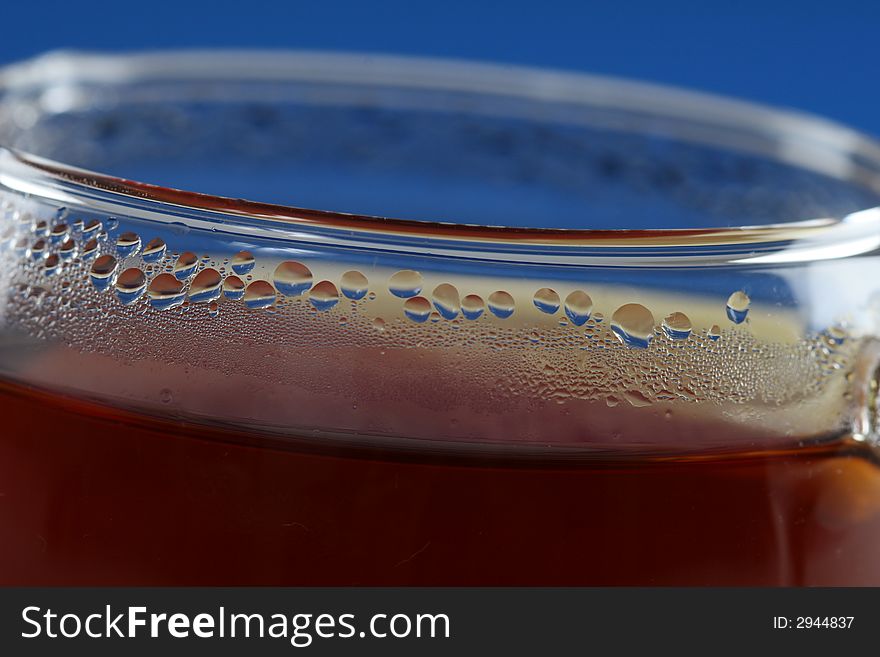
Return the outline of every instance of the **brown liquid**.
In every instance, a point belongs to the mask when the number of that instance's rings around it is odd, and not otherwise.
[[[880,585],[880,469],[870,459],[870,447],[844,439],[794,451],[669,460],[598,460],[561,462],[439,457],[403,458],[393,453],[331,453],[279,447],[232,431],[156,419],[3,383],[0,387],[0,530],[0,584],[41,584],[536,585]]]

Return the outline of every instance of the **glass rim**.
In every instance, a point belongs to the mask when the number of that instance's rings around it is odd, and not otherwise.
[[[355,243],[362,248],[375,238],[404,240],[401,250],[411,248],[414,240],[431,246],[423,250],[440,255],[497,258],[501,253],[516,259],[564,264],[611,264],[645,266],[759,263],[772,264],[851,257],[880,250],[880,206],[865,208],[842,217],[807,217],[769,224],[698,228],[562,228],[514,227],[404,219],[312,209],[226,197],[146,183],[79,168],[0,145],[0,185],[63,202],[98,205],[110,214],[128,214],[161,221],[163,213],[174,222],[218,225],[278,239],[307,239],[345,246]],[[880,144],[862,133],[828,120],[803,113],[667,86],[618,78],[505,65],[404,56],[307,51],[259,50],[169,50],[130,54],[100,54],[58,51],[0,69],[0,92],[82,82],[112,84],[172,76],[172,80],[237,81],[321,81],[366,86],[391,85],[419,90],[470,92],[539,102],[600,105],[610,108],[641,108],[650,97],[650,114],[687,122],[711,120],[714,127],[753,131],[777,142],[771,155],[778,160],[840,178],[849,178],[880,194]],[[703,135],[691,137],[696,141],[707,141]]]

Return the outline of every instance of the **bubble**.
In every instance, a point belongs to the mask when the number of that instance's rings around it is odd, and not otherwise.
[[[226,278],[223,283],[223,291],[226,297],[232,300],[240,300],[244,296],[245,284],[238,276],[231,275]]]
[[[389,291],[394,295],[401,298],[409,298],[417,296],[422,291],[423,281],[421,274],[412,270],[401,270],[391,276],[388,283]]]
[[[116,271],[117,265],[116,259],[110,255],[102,255],[96,259],[91,268],[90,273],[91,280],[95,288],[100,291],[106,291],[113,281],[113,276]]]
[[[654,317],[645,306],[631,302],[620,307],[613,313],[611,321],[611,329],[620,340],[627,346],[637,348],[647,348],[654,336]]]
[[[301,263],[294,261],[286,261],[278,265],[275,270],[273,275],[273,279],[276,289],[286,296],[298,296],[310,288],[313,280],[312,273],[309,268]]]
[[[115,285],[117,296],[121,302],[125,305],[131,304],[141,297],[146,289],[146,277],[143,271],[136,267],[132,267],[125,270],[117,277]]]
[[[102,227],[100,220],[92,219],[84,223],[82,231],[84,237]]]
[[[251,272],[255,265],[255,259],[251,252],[243,250],[234,255],[231,260],[231,266],[234,272],[239,275],[245,275]]]
[[[592,318],[595,323],[600,323],[604,321],[604,314],[599,312],[598,312],[592,314]]]
[[[485,305],[483,300],[480,296],[473,294],[465,296],[461,303],[461,312],[464,317],[469,320],[476,320],[483,314]]]
[[[50,243],[54,244],[58,244],[68,237],[69,233],[69,229],[68,225],[64,223],[54,225],[49,235]]]
[[[48,223],[45,221],[40,221],[35,224],[33,231],[36,237],[43,237],[48,236],[49,230]]]
[[[163,273],[156,276],[150,283],[147,292],[150,304],[154,307],[160,310],[165,310],[179,306],[185,301],[185,287],[183,282],[179,280],[169,273]]]
[[[166,252],[167,247],[165,241],[157,237],[149,241],[142,252],[142,258],[145,262],[152,263],[157,262],[163,258]]]
[[[76,254],[76,242],[72,239],[69,238],[63,242],[59,248],[59,254],[63,260],[69,260],[73,258]]]
[[[316,284],[309,292],[309,302],[319,311],[327,311],[336,305],[339,300],[339,295],[336,286],[330,281],[324,280]]]
[[[447,320],[452,320],[458,315],[460,308],[460,302],[459,293],[456,287],[448,283],[444,283],[437,286],[433,291],[432,298],[434,306],[440,315]]]
[[[716,341],[720,338],[721,332],[720,328],[716,323],[708,330],[707,337],[712,340]]]
[[[219,312],[219,304],[215,301],[211,301],[208,306],[208,313],[210,317],[216,317]]]
[[[558,310],[560,306],[560,297],[554,290],[545,287],[540,289],[534,294],[533,301],[535,307],[542,312],[548,314],[555,314]]]
[[[47,249],[47,245],[45,239],[37,239],[31,246],[29,250],[30,254],[33,259],[38,260],[46,256]]]
[[[141,246],[141,239],[135,232],[126,232],[119,235],[116,241],[117,253],[119,258],[122,259],[136,255]]]
[[[592,312],[593,304],[591,297],[581,290],[577,290],[570,293],[565,300],[564,310],[566,315],[571,322],[577,326],[581,326],[589,320]]]
[[[255,309],[266,308],[274,304],[276,296],[275,290],[269,282],[262,280],[256,280],[249,284],[246,289],[244,295],[244,303],[248,308]]]
[[[359,300],[367,294],[368,290],[368,280],[364,274],[356,270],[352,270],[344,273],[341,278],[341,290],[344,296],[353,300]]]
[[[105,222],[105,226],[106,230],[111,231],[115,230],[118,227],[119,223],[118,219],[114,217],[109,217]]]
[[[664,318],[662,325],[663,330],[668,337],[673,340],[686,340],[690,335],[692,331],[692,325],[689,318],[683,313],[679,312],[673,312]]]
[[[407,299],[404,304],[404,313],[409,319],[417,323],[423,323],[428,320],[431,313],[431,304],[425,297],[416,296]]]
[[[372,324],[375,329],[380,332],[384,332],[386,329],[386,323],[384,319],[380,317],[378,317],[373,320]]]
[[[515,303],[513,298],[507,291],[495,291],[488,297],[488,308],[494,315],[502,319],[508,318],[514,313],[515,307]]]
[[[90,259],[96,255],[98,247],[98,243],[97,239],[93,238],[86,242],[83,248],[81,257],[85,261]]]
[[[193,252],[184,252],[179,257],[175,263],[173,273],[178,280],[185,280],[191,276],[196,270],[198,263],[198,258]]]
[[[44,264],[44,275],[50,276],[56,273],[58,269],[60,260],[58,254],[51,254],[45,259]]]
[[[190,285],[189,297],[192,302],[197,303],[209,302],[218,298],[221,293],[221,286],[222,278],[220,274],[216,269],[210,268],[206,268],[197,274]]]
[[[728,318],[734,323],[739,324],[745,320],[749,311],[750,299],[744,291],[736,291],[730,295],[727,302],[726,309]]]

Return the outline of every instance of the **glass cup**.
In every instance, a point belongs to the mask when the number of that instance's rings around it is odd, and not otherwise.
[[[876,384],[880,322],[880,146],[860,134],[818,118],[649,84],[482,64],[335,54],[218,51],[125,55],[50,54],[0,71],[0,465],[0,582],[7,584],[570,585],[880,585],[880,470],[877,465]]]

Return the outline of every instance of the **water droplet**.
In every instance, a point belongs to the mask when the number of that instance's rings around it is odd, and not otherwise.
[[[56,273],[58,269],[59,263],[59,256],[56,254],[50,254],[44,262],[44,275],[50,276]]]
[[[581,290],[575,290],[566,297],[564,309],[566,315],[571,322],[577,326],[581,326],[589,320],[592,312],[593,304],[591,297]]]
[[[309,302],[319,311],[327,311],[336,305],[339,300],[339,296],[336,286],[330,281],[324,280],[316,284],[309,292]]]
[[[141,239],[135,232],[126,232],[121,234],[120,234],[116,241],[117,252],[119,259],[124,259],[136,255],[141,246]]]
[[[68,225],[64,223],[54,225],[50,233],[50,243],[54,244],[58,244],[68,237],[69,231]]]
[[[139,298],[145,292],[147,283],[145,273],[138,268],[132,267],[125,270],[117,277],[115,285],[117,295],[120,301],[125,305],[131,304]]]
[[[843,343],[846,339],[848,335],[848,331],[844,326],[838,325],[833,325],[827,329],[828,335],[832,340],[838,344]]]
[[[750,299],[744,291],[736,291],[730,295],[727,302],[726,309],[728,318],[734,323],[739,324],[745,320],[749,311]]]
[[[231,266],[234,272],[239,275],[245,275],[251,272],[255,265],[255,259],[251,252],[243,250],[234,255],[231,260]]]
[[[652,405],[652,400],[648,398],[645,394],[638,390],[628,390],[623,392],[623,396],[633,407],[644,407]]]
[[[592,314],[592,317],[593,321],[597,324],[603,322],[604,318],[604,314],[599,312],[597,312]]]
[[[165,310],[179,306],[185,301],[185,294],[184,283],[176,278],[170,273],[162,273],[155,277],[150,283],[147,292],[151,305],[160,310]]]
[[[35,286],[31,287],[22,285],[21,289],[23,296],[32,300],[36,306],[40,306],[48,295],[48,291],[44,288],[39,286]]]
[[[432,297],[434,306],[442,317],[448,320],[452,320],[458,315],[460,308],[460,302],[459,293],[456,287],[448,283],[444,283],[439,285],[434,289]]]
[[[198,258],[193,252],[184,252],[179,257],[175,263],[173,273],[178,280],[185,280],[191,276],[196,270],[198,263]]]
[[[391,276],[388,283],[389,291],[394,295],[401,298],[409,298],[417,296],[422,291],[423,281],[421,274],[412,270],[401,270]]]
[[[647,348],[654,336],[654,317],[645,306],[631,302],[620,307],[613,313],[611,321],[611,329],[620,340],[629,347],[642,348]]]
[[[105,226],[106,230],[111,231],[115,230],[118,227],[119,223],[118,219],[114,217],[109,217],[105,222]]]
[[[664,318],[662,325],[663,330],[668,337],[673,340],[686,340],[690,335],[692,331],[692,325],[689,319],[684,313],[678,312],[673,312]]]
[[[142,253],[142,258],[145,262],[152,263],[157,262],[163,258],[166,252],[167,247],[165,241],[157,237],[148,242]]]
[[[47,250],[47,245],[45,239],[38,239],[31,245],[30,250],[30,255],[34,260],[38,260],[46,256]]]
[[[221,293],[221,286],[222,278],[220,274],[216,269],[211,268],[207,268],[198,273],[190,284],[189,299],[195,303],[200,303],[209,302],[219,297]]]
[[[380,317],[376,317],[372,322],[373,326],[377,331],[382,332],[386,331],[386,323],[384,319]]]
[[[49,230],[48,223],[45,221],[38,221],[35,225],[33,231],[36,237],[43,237],[48,236]]]
[[[262,280],[256,280],[249,284],[246,289],[244,295],[244,303],[248,308],[255,309],[266,308],[274,304],[276,296],[275,290],[269,282]]]
[[[341,292],[348,298],[354,300],[358,300],[364,297],[368,291],[368,280],[365,275],[360,272],[355,270],[351,270],[344,273],[341,278]]]
[[[232,300],[240,300],[244,296],[245,284],[238,276],[231,275],[226,278],[223,283],[223,291],[226,297]]]
[[[367,296],[368,300],[372,300],[371,301],[376,299],[376,293],[374,292],[369,292]]]
[[[59,249],[59,254],[63,260],[69,260],[73,258],[76,254],[76,244],[73,239],[68,238],[61,245]]]
[[[81,258],[85,261],[89,260],[96,255],[98,247],[98,243],[97,239],[93,238],[88,240],[83,247]]]
[[[84,223],[82,231],[84,237],[102,227],[100,220],[92,219]]]
[[[215,301],[211,301],[208,306],[208,313],[210,317],[216,317],[219,312],[219,304]]]
[[[485,305],[483,300],[480,296],[473,294],[465,296],[461,303],[461,312],[464,317],[469,320],[476,320],[483,314]]]
[[[513,298],[507,291],[495,291],[488,297],[488,306],[490,311],[496,316],[502,319],[508,318],[514,313],[515,307],[515,303]]]
[[[287,296],[297,296],[308,290],[311,286],[313,278],[310,269],[303,264],[295,261],[286,261],[278,265],[275,270],[273,276],[273,281],[278,291]]]
[[[554,290],[545,287],[536,291],[533,298],[533,302],[536,308],[542,312],[548,314],[555,314],[558,310],[560,306],[560,297]]]
[[[414,322],[421,323],[426,322],[431,313],[431,304],[425,297],[416,296],[407,299],[404,303],[404,312],[407,317]]]
[[[108,289],[113,281],[113,276],[116,271],[117,265],[116,259],[110,255],[102,255],[96,259],[91,268],[90,273],[90,278],[95,288],[100,291],[104,291]]]
[[[707,337],[712,340],[716,341],[720,338],[721,332],[720,328],[716,323],[708,330]]]

